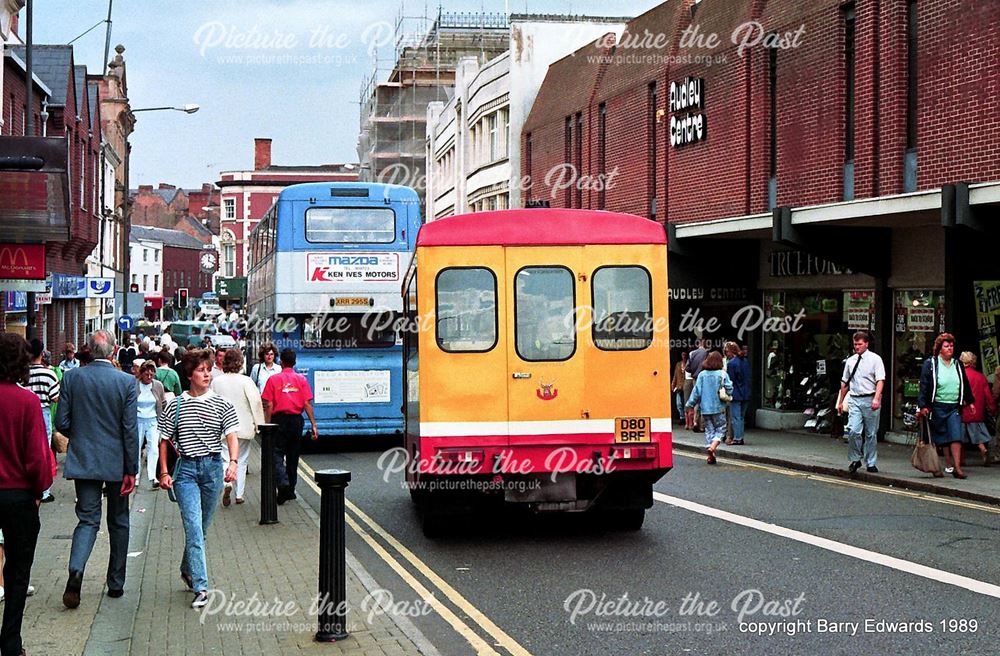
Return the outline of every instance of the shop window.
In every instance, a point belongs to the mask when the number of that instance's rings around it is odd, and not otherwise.
[[[851,336],[857,330],[872,330],[874,325],[875,296],[873,290],[821,291],[804,290],[765,292],[763,302],[765,315],[776,319],[787,331],[765,332],[764,338],[762,406],[780,410],[818,413],[825,409],[822,419],[826,419],[833,410],[844,361],[853,352]],[[828,419],[825,425],[818,421],[809,427],[828,432],[830,424]]]
[[[945,301],[943,290],[896,290],[895,295],[894,325],[893,384],[893,429],[901,431],[916,430],[913,422],[919,383],[919,377],[924,360],[931,355],[935,338],[944,329]]]

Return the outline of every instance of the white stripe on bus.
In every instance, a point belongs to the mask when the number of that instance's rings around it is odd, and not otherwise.
[[[557,434],[579,434],[614,433],[614,419],[592,419],[586,420],[519,421],[507,422],[420,422],[420,437],[441,437],[515,435],[519,436]],[[652,418],[651,423],[651,433],[666,433],[671,431],[671,418]]]

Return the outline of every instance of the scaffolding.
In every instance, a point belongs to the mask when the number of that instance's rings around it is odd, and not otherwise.
[[[362,179],[403,184],[416,188],[423,206],[425,187],[426,112],[428,104],[435,101],[448,102],[454,94],[455,68],[462,57],[476,57],[481,64],[509,50],[509,18],[503,13],[444,13],[439,6],[433,19],[427,15],[426,5],[423,16],[406,16],[402,4],[394,24],[393,49],[390,59],[381,59],[376,48],[371,54],[371,72],[362,82],[360,92],[360,129],[358,149]]]

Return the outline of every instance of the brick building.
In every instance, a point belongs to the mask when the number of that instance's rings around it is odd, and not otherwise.
[[[959,348],[977,353],[987,375],[997,366],[996,299],[1000,278],[995,219],[1000,195],[1000,3],[983,0],[873,0],[800,2],[793,0],[669,0],[630,22],[623,34],[587,46],[551,66],[523,130],[521,171],[533,181],[525,200],[546,201],[554,207],[580,207],[630,212],[666,223],[670,237],[672,340],[675,355],[693,343],[695,319],[717,319],[719,328],[702,327],[716,345],[728,337],[750,342],[759,422],[768,426],[802,426],[801,409],[820,404],[800,387],[806,374],[833,388],[854,329],[869,329],[888,371],[886,429],[898,428],[903,405],[914,402],[916,376],[939,330],[956,333]],[[572,166],[574,186],[551,172]],[[769,331],[756,319],[777,318]]]
[[[178,230],[133,225],[130,232],[131,264],[131,283],[138,285],[146,300],[146,316],[151,320],[172,320],[178,318],[174,308],[177,289],[187,288],[191,307],[206,292],[212,292],[216,260],[214,247],[182,231]],[[212,254],[211,267],[205,267],[205,254]]]
[[[310,166],[295,165],[291,166],[273,165],[271,159],[271,139],[259,138],[254,140],[254,169],[245,171],[222,171],[216,185],[221,189],[220,278],[228,279],[227,288],[245,290],[245,280],[249,258],[245,243],[252,230],[274,202],[282,189],[293,184],[312,182],[352,182],[358,180],[358,167],[354,164],[333,164]],[[222,303],[240,302],[245,292],[230,298],[219,297]]]
[[[56,238],[45,239],[45,272],[51,275],[52,304],[41,305],[34,319],[39,335],[50,350],[58,351],[66,341],[79,342],[85,335],[86,260],[98,243],[98,225],[102,214],[100,189],[101,169],[99,162],[101,143],[100,101],[91,102],[91,94],[100,93],[98,86],[87,84],[86,67],[74,65],[72,45],[34,45],[33,50],[34,77],[49,90],[44,94],[35,91],[33,103],[35,135],[65,140],[67,157],[64,179],[68,182],[68,198],[63,199],[62,194],[46,195],[46,202],[69,207],[68,229]],[[25,115],[26,93],[23,70],[26,49],[18,44],[5,47],[3,87],[7,114],[2,134],[11,137],[25,136]],[[42,232],[35,233],[13,230],[14,242],[38,241]],[[6,74],[10,62],[23,72]],[[64,216],[65,210],[60,209],[57,215]]]

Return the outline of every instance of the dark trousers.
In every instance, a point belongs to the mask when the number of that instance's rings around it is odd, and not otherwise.
[[[22,650],[21,630],[31,569],[35,552],[40,526],[38,507],[29,491],[15,490],[0,490],[0,529],[3,533],[5,558],[3,570],[5,596],[2,625],[0,629],[0,655],[5,656],[17,656]]]
[[[107,502],[107,524],[110,541],[110,555],[106,582],[109,589],[120,590],[124,588],[129,537],[129,509],[128,498],[120,495],[121,482],[109,482],[90,480],[74,480],[77,499],[76,512],[79,522],[73,534],[69,566],[69,571],[83,573],[95,543],[100,526],[103,488],[107,485],[108,489]]]
[[[304,420],[301,414],[296,415],[288,414],[274,414],[271,421],[278,426],[275,432],[275,478],[278,489],[286,488],[293,493],[297,482],[297,470],[304,424]]]

